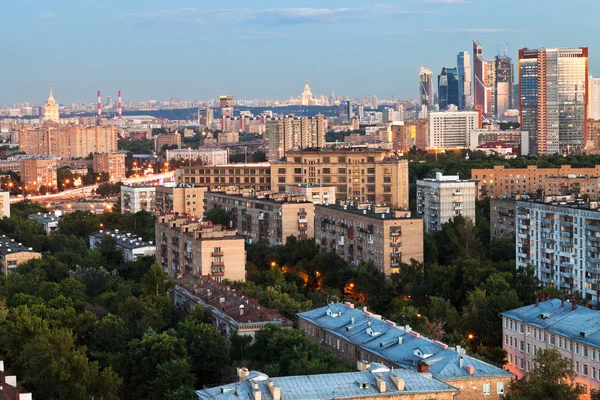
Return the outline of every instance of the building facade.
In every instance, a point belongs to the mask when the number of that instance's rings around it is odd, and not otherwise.
[[[10,196],[10,192],[4,191],[0,191],[0,218],[9,218],[11,215]]]
[[[121,188],[121,214],[127,214],[129,213],[134,214],[141,211],[153,212],[155,208],[155,198],[156,186],[131,186],[123,185]]]
[[[156,186],[155,197],[155,209],[157,212],[187,214],[201,218],[204,213],[204,197],[209,188],[192,185],[162,185]]]
[[[108,154],[94,154],[93,159],[93,169],[94,173],[99,174],[104,172],[108,173],[110,182],[118,182],[126,178],[125,154],[121,153],[112,153]]]
[[[15,271],[19,265],[28,262],[29,260],[42,258],[42,254],[38,252],[33,251],[33,248],[23,246],[22,243],[18,243],[2,234],[0,238],[0,274],[6,276]]]
[[[305,184],[300,184],[296,185],[286,185],[285,193],[290,195],[293,198],[304,198],[308,201],[310,201],[317,205],[336,204],[335,187],[333,186],[316,186]]]
[[[43,122],[52,122],[57,123],[60,121],[59,110],[59,106],[58,102],[54,99],[52,89],[52,84],[50,84],[50,91],[49,96],[45,104],[43,111]]]
[[[379,207],[366,205],[357,206],[318,205],[315,209],[315,239],[322,252],[334,252],[351,265],[356,266],[362,261],[371,262],[387,276],[399,272],[401,263],[410,264],[411,260],[423,262],[423,219],[411,218],[409,212],[404,211],[390,212],[389,207]]]
[[[32,189],[39,191],[42,186],[49,188],[56,188],[58,184],[57,179],[57,159],[50,156],[40,156],[20,160],[20,169],[21,185],[24,185],[25,189]]]
[[[244,239],[233,230],[229,230],[219,225],[204,224],[199,219],[183,215],[170,214],[158,216],[156,226],[156,257],[170,277],[174,279],[180,278],[185,274],[192,274],[196,276],[207,277],[219,281],[226,280],[245,281],[246,277],[245,269],[246,257],[244,245]]]
[[[505,112],[513,108],[514,80],[514,66],[510,57],[506,55],[496,55],[494,66],[495,68],[494,95],[494,115],[497,119],[501,119]]]
[[[213,125],[214,119],[214,109],[209,107],[205,108],[202,108],[198,109],[198,125],[202,127],[209,128]]]
[[[565,154],[585,149],[587,136],[588,88],[588,47],[577,48],[531,49],[524,48],[519,50],[520,125],[522,129],[530,133],[530,154]]]
[[[154,137],[155,145],[155,151],[161,151],[165,146],[169,147],[173,147],[180,148],[181,146],[181,139],[182,141],[181,135],[177,132],[170,134],[160,134]]]
[[[228,154],[227,150],[221,149],[182,149],[166,150],[166,160],[169,162],[174,162],[178,163],[183,161],[189,164],[187,165],[195,165],[218,166],[227,164],[228,160]]]
[[[440,230],[442,225],[460,215],[471,220],[475,224],[475,203],[477,192],[475,181],[465,180],[460,180],[459,176],[444,176],[442,173],[438,172],[435,179],[425,179],[417,181],[417,215],[425,220],[425,230],[429,232]]]
[[[239,132],[222,132],[218,133],[218,143],[238,143],[239,141]]]
[[[288,237],[293,236],[301,240],[309,239],[314,237],[314,203],[303,197],[294,198],[285,194],[265,195],[247,191],[242,193],[236,192],[209,192],[205,194],[205,203],[207,211],[214,208],[222,208],[227,211],[231,219],[231,228],[237,230],[238,234],[249,243],[265,240],[272,246],[285,244]]]
[[[207,187],[211,190],[219,190],[233,186],[243,189],[252,189],[256,191],[267,191],[271,190],[271,163],[245,163],[243,164],[229,164],[211,167],[195,166],[184,166],[176,170],[176,180],[178,184],[189,184],[203,186]]]
[[[460,94],[459,93],[459,76],[457,68],[448,68],[444,67],[438,77],[438,98],[440,110],[446,110],[451,105],[458,107]]]
[[[27,218],[37,221],[43,231],[45,235],[50,235],[57,232],[60,222],[62,219],[62,211],[56,210],[51,213],[43,213],[39,212],[36,214],[30,214]]]
[[[490,199],[490,236],[491,242],[497,239],[508,237],[515,237],[515,224],[516,218],[515,214],[516,206],[516,201],[509,199]]]
[[[482,112],[483,116],[490,119],[493,115],[493,107],[494,94],[493,75],[494,70],[492,62],[485,60],[483,53],[483,47],[477,40],[473,40],[473,85],[474,107]]]
[[[473,107],[472,86],[472,77],[471,56],[468,51],[458,52],[457,60],[457,64],[459,87],[459,110],[469,110]]]
[[[271,179],[273,191],[284,192],[286,185],[308,184],[313,185],[336,186],[336,200],[385,204],[403,209],[408,209],[408,193],[409,189],[408,178],[408,161],[400,159],[392,152],[386,150],[365,148],[349,149],[315,149],[293,150],[289,152],[286,161],[271,162]]]
[[[266,127],[268,140],[268,160],[278,160],[284,158],[287,152],[292,149],[303,148],[318,148],[325,147],[326,129],[326,121],[324,115],[320,115],[316,117],[299,117],[287,116],[280,118],[267,121]]]
[[[419,79],[418,92],[419,104],[426,107],[433,106],[434,104],[433,74],[432,71],[421,65],[419,75]]]
[[[476,131],[479,127],[479,113],[471,111],[463,111],[461,112],[432,112],[429,116],[429,137],[428,144],[429,148],[443,149],[450,148],[448,149],[467,148],[473,150],[478,146],[477,133]]]
[[[589,102],[588,100],[589,108],[587,118],[591,120],[600,120],[600,78],[594,78],[590,76],[589,79]],[[596,147],[600,147],[600,144],[596,143]]]

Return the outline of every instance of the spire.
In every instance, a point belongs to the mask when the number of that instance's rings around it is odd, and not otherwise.
[[[50,84],[50,88],[49,99],[48,97],[49,101],[51,99],[53,99],[52,83],[51,81]]]

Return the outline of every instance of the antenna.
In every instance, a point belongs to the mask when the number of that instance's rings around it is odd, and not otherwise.
[[[507,41],[505,48],[505,56],[508,56],[508,43]]]

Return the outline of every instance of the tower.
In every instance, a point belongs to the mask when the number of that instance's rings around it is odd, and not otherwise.
[[[59,110],[59,106],[53,96],[52,83],[50,83],[50,89],[49,96],[44,107],[43,120],[45,122],[54,122],[58,123],[60,121]]]
[[[97,116],[98,122],[99,124],[101,117],[102,119],[102,106],[101,97],[101,93],[99,90],[97,93],[98,98],[97,107]]]
[[[118,94],[118,101],[117,105],[118,111],[118,119],[121,120],[122,120],[122,103],[121,92],[119,89]]]
[[[308,82],[308,78],[306,78],[306,80],[303,92],[301,96],[301,105],[307,106],[313,104],[313,96]]]
[[[511,58],[506,55],[503,56],[497,55],[494,66],[495,67],[494,96],[494,114],[498,120],[509,109],[513,108],[514,67]]]
[[[459,110],[470,110],[473,104],[472,89],[472,73],[470,52],[464,51],[458,53],[457,59],[457,63],[459,91]]]
[[[434,104],[433,78],[432,71],[421,65],[419,76],[419,87],[418,91],[419,95],[419,104],[428,107]]]
[[[459,106],[459,81],[457,68],[447,68],[443,67],[441,73],[438,77],[438,97],[440,110],[444,110],[448,108],[449,105]]]

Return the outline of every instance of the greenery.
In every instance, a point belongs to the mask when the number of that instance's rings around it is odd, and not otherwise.
[[[209,221],[216,225],[222,225],[229,228],[230,222],[230,218],[228,212],[224,209],[220,207],[216,207],[209,210],[205,213],[204,218]]]
[[[154,140],[148,139],[133,140],[123,139],[118,140],[118,149],[135,154],[152,154],[154,151]]]

